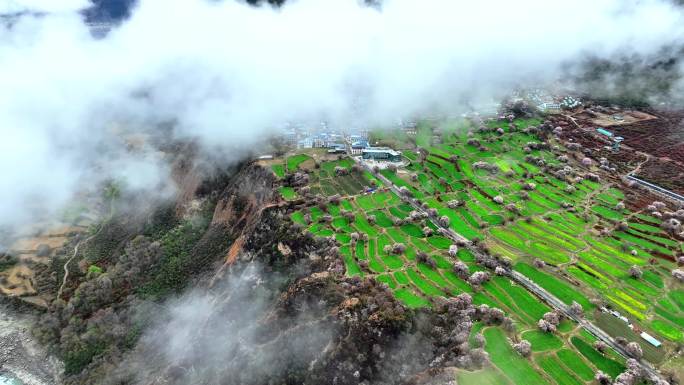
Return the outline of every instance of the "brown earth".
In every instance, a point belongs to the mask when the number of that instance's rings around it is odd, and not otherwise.
[[[588,109],[584,109],[573,115],[576,119],[585,121],[595,126],[604,127],[610,127],[631,124],[648,120],[657,119],[657,116],[645,112],[634,110],[623,110],[619,108],[605,107],[595,107]]]
[[[10,248],[9,253],[17,257],[19,263],[0,272],[0,294],[12,297],[18,297],[25,302],[42,307],[46,307],[51,298],[48,293],[40,293],[36,284],[36,267],[41,266],[49,266],[56,251],[64,246],[72,235],[84,232],[87,228],[67,225],[58,225],[44,230],[35,236],[28,236],[16,239]],[[45,245],[49,248],[48,254],[39,256],[39,248]]]
[[[676,111],[633,111],[599,107],[588,110],[583,110],[569,116],[578,124],[563,131],[562,137],[566,140],[570,139],[593,151],[592,157],[606,157],[622,173],[636,170],[639,163],[643,163],[634,175],[635,176],[680,194],[684,194],[684,110]],[[617,154],[604,147],[610,145],[609,139],[595,132],[596,127],[608,127],[611,132],[624,138],[623,145]],[[618,121],[612,118],[617,114],[624,120]],[[646,156],[651,158],[646,161]]]

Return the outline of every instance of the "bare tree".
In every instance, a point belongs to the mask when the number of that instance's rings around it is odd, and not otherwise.
[[[467,279],[469,274],[469,268],[465,263],[461,261],[456,261],[458,262],[455,262],[452,269],[454,273],[455,274],[462,279]]]
[[[470,276],[468,280],[471,285],[474,286],[480,286],[484,283],[488,281],[489,281],[490,278],[488,273],[483,271],[477,271]]]
[[[609,385],[613,382],[610,376],[599,370],[600,371],[597,371],[594,378],[597,383],[601,385]]]
[[[533,262],[533,264],[536,268],[541,269],[545,267],[546,265],[546,263],[542,260],[538,258],[535,258]]]
[[[641,346],[636,342],[630,342],[626,345],[625,349],[629,355],[630,354],[633,357],[639,359],[643,356],[643,352]]]
[[[454,244],[453,244],[449,246],[448,254],[452,257],[457,257],[458,253],[458,246]]]
[[[400,196],[401,195],[407,197],[412,197],[413,195],[413,193],[405,186],[401,186],[399,189]]]
[[[584,313],[583,309],[581,305],[575,301],[573,301],[569,309],[571,313],[578,317],[582,317]]]
[[[406,246],[402,243],[396,243],[392,245],[392,253],[399,255],[404,253],[406,249]]]
[[[661,223],[661,228],[662,228],[667,232],[674,235],[675,234],[681,231],[682,227],[681,223],[678,219],[672,218],[666,220]]]
[[[477,333],[474,337],[473,341],[476,348],[484,348],[486,341],[482,333]]]
[[[552,324],[557,326],[560,323],[561,319],[561,315],[556,311],[550,311],[552,312],[548,312],[543,315],[543,319]]]
[[[672,272],[672,276],[680,282],[684,282],[684,270],[680,269],[674,269]]]
[[[538,325],[539,329],[545,332],[549,332],[551,333],[556,331],[556,326],[543,319],[538,320]]]
[[[450,221],[449,217],[445,216],[441,216],[439,219],[439,222],[441,226],[445,227],[449,227],[450,223]]]
[[[523,339],[518,343],[513,345],[513,347],[516,351],[517,352],[524,357],[529,357],[531,353],[531,343],[528,341]]]
[[[606,343],[600,340],[597,340],[593,345],[594,348],[601,353],[605,353],[608,347]]]

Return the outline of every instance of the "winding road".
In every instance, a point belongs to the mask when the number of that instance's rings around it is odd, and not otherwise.
[[[588,332],[605,343],[626,358],[632,358],[622,346],[612,337],[606,332],[591,322],[570,312],[569,307],[561,300],[519,272],[514,271],[510,271],[510,277],[517,283],[568,318],[573,320]],[[483,256],[483,253],[473,247],[472,243],[468,239],[457,233],[451,228],[442,226],[439,222],[437,217],[431,215],[425,210],[417,199],[410,198],[406,200],[417,211],[426,214],[433,224],[439,228],[439,232],[443,235],[458,243],[462,243],[466,245],[467,249],[475,255]],[[398,187],[380,173],[375,173],[369,165],[364,162],[358,157],[350,156],[354,161],[370,172],[400,197],[403,197]],[[642,369],[647,375],[652,380],[656,379],[665,381],[658,371],[648,362],[642,359],[638,361]]]

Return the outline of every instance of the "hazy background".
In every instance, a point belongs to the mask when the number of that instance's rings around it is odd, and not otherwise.
[[[76,191],[110,178],[124,180],[131,190],[169,192],[167,160],[151,145],[130,148],[130,133],[156,134],[171,126],[171,138],[196,139],[206,153],[230,162],[258,145],[281,124],[289,120],[327,120],[341,124],[354,121],[380,126],[427,111],[456,111],[466,101],[492,101],[518,86],[558,84],[559,80],[581,81],[586,61],[627,63],[648,73],[654,60],[678,54],[684,31],[681,8],[666,0],[584,0],[553,2],[540,0],[463,2],[450,0],[388,0],[373,8],[352,0],[293,0],[280,8],[254,7],[239,1],[141,0],[130,10],[124,0],[93,8],[86,0],[12,0],[0,2],[0,14],[12,14],[0,28],[0,196],[0,225],[15,226],[59,209]],[[611,67],[606,75],[581,83],[605,91],[647,85],[651,81],[637,76],[613,76]],[[83,21],[114,20],[120,25],[103,38],[94,38]],[[679,63],[667,69],[678,80]],[[677,82],[672,89],[676,98],[681,88]]]

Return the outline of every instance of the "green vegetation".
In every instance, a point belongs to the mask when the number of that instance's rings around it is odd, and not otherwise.
[[[626,368],[621,364],[603,355],[597,351],[581,338],[577,337],[572,337],[571,340],[572,344],[577,348],[579,352],[583,355],[594,365],[600,370],[601,370],[614,378]]]
[[[397,145],[411,163],[403,170],[382,169],[381,174],[397,186],[406,189],[427,208],[448,219],[448,227],[464,237],[482,242],[490,254],[511,259],[515,269],[567,304],[579,303],[588,318],[593,319],[591,298],[600,299],[637,323],[639,327],[674,341],[681,341],[684,318],[684,296],[682,290],[665,293],[671,282],[669,263],[658,258],[663,254],[670,257],[682,252],[682,245],[661,229],[657,218],[620,207],[626,195],[612,182],[579,181],[552,172],[555,167],[565,165],[558,159],[564,152],[553,148],[558,142],[521,131],[526,126],[539,124],[540,120],[516,119],[511,127],[507,121],[486,121],[484,126],[503,129],[503,133],[478,128],[467,122],[472,132],[442,129],[441,140],[433,140],[437,132],[424,122],[419,125],[415,139],[423,154],[416,152],[411,143],[413,139],[397,132],[371,134],[383,143]],[[483,269],[467,249],[461,248],[455,258],[447,253],[452,241],[438,233],[433,222],[409,216],[413,208],[390,191],[381,188],[372,193],[362,187],[381,183],[371,172],[353,172],[343,177],[335,174],[335,167],[351,168],[352,162],[346,159],[322,162],[320,169],[309,170],[311,192],[325,196],[340,194],[344,197],[339,208],[322,210],[308,209],[314,222],[327,213],[334,217],[332,223],[316,223],[308,227],[316,235],[334,235],[339,242],[349,275],[371,275],[387,284],[401,301],[411,307],[429,306],[433,297],[472,293],[475,304],[486,304],[503,309],[524,333],[514,337],[530,339],[535,354],[529,369],[544,378],[543,383],[553,379],[560,384],[573,384],[591,380],[589,372],[598,369],[614,374],[621,363],[598,354],[584,339],[577,337],[581,329],[573,322],[563,321],[556,335],[530,330],[550,308],[529,292],[506,277],[494,277],[477,291],[451,271],[454,261],[461,260],[473,272]],[[502,361],[494,365],[513,383],[530,383],[515,377],[509,363]],[[629,277],[629,268],[638,265],[644,274],[638,279]],[[368,237],[368,242],[353,244],[351,232]],[[532,261],[538,258],[552,267],[534,268]],[[623,220],[629,227],[599,234],[600,229],[615,229]],[[351,213],[348,221],[341,220],[341,208]],[[300,224],[305,216],[292,214],[292,220]],[[400,245],[401,252],[387,251],[396,245]]]
[[[460,371],[457,376],[457,383],[460,385],[509,385],[511,384],[509,380],[495,369],[484,369],[477,371]]]
[[[589,381],[594,378],[594,374],[593,370],[589,367],[579,355],[573,351],[569,349],[561,349],[555,353],[563,364],[580,378],[585,381]]]
[[[668,339],[672,341],[678,341],[682,340],[684,336],[681,329],[674,325],[668,322],[657,319],[651,322],[652,328],[659,334]]]
[[[297,194],[296,193],[292,187],[281,187],[279,190],[284,199],[289,200],[291,200],[295,198]]]
[[[548,291],[560,299],[568,305],[571,305],[573,301],[578,302],[585,309],[593,309],[594,305],[584,296],[576,290],[552,276],[537,270],[531,266],[524,263],[517,263],[514,269],[523,274]]]
[[[196,243],[206,231],[209,221],[205,219],[200,221],[186,221],[167,233],[160,239],[163,255],[152,279],[139,288],[139,293],[145,297],[154,298],[161,298],[173,293],[179,293],[188,282],[188,278],[192,272],[203,267],[203,261],[198,258],[191,258],[191,251]],[[222,241],[226,244],[229,240]]]
[[[288,157],[286,162],[288,171],[291,172],[296,171],[299,166],[299,165],[308,160],[309,160],[313,159],[308,155],[304,154],[297,154],[299,155],[295,155]]]
[[[407,306],[410,308],[416,308],[428,306],[429,302],[423,298],[415,294],[408,289],[402,288],[403,289],[398,289],[394,291],[395,296],[400,300]]]
[[[93,358],[103,353],[106,349],[106,345],[102,343],[88,343],[79,349],[67,353],[64,358],[64,375],[74,375],[80,373],[84,368],[90,364]]]
[[[560,349],[563,345],[563,342],[557,337],[552,333],[543,332],[539,330],[533,330],[522,333],[522,338],[526,339],[531,343],[532,351],[537,352]]]
[[[540,367],[559,385],[581,385],[584,383],[577,379],[560,364],[557,358],[549,355],[545,356],[538,356],[535,360]]]
[[[280,164],[273,164],[271,167],[271,168],[275,175],[279,178],[283,178],[285,175],[285,169],[284,165]]]
[[[528,360],[522,357],[514,351],[501,330],[497,328],[489,328],[484,331],[484,336],[486,340],[486,349],[490,356],[491,362],[516,384],[542,384],[547,382],[533,369]]]

